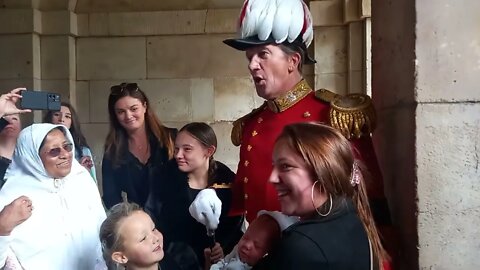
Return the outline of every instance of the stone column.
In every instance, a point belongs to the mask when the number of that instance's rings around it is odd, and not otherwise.
[[[321,1],[310,1],[310,8],[313,16],[314,34],[314,56],[317,61],[314,72],[316,89],[325,88],[340,94],[355,93],[364,93],[371,94],[370,75],[370,1],[360,0],[323,0]]]
[[[379,126],[375,135],[379,157],[386,181],[386,186],[392,205],[394,222],[400,230],[402,252],[400,269],[479,269],[480,217],[479,152],[480,138],[480,78],[478,74],[480,59],[479,23],[480,5],[477,1],[416,1],[412,0],[396,1],[372,0],[372,57],[373,95],[379,118]]]
[[[3,93],[17,87],[25,87],[29,89],[38,89],[40,85],[41,74],[40,70],[40,39],[39,34],[41,31],[41,13],[37,10],[27,7],[20,7],[22,8],[0,9],[0,17],[3,21],[0,25],[0,88]],[[41,115],[37,113],[36,114],[27,114],[23,116],[23,122],[26,124],[32,123],[35,115],[35,119],[40,119]]]

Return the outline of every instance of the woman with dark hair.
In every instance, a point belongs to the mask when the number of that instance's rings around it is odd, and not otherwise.
[[[43,122],[48,123],[57,124],[61,124],[67,127],[72,135],[74,142],[76,151],[75,152],[75,157],[78,162],[89,171],[92,177],[96,181],[96,172],[94,164],[93,157],[92,153],[81,130],[80,122],[76,111],[72,105],[66,102],[61,102],[61,107],[60,111],[48,111],[44,118]]]
[[[150,102],[145,94],[136,83],[123,83],[112,86],[108,101],[108,108],[110,124],[110,129],[105,142],[105,151],[102,164],[103,188],[103,200],[107,208],[123,201],[122,196],[127,196],[128,200],[144,207],[153,181],[161,181],[164,166],[173,156],[173,138],[177,130],[164,127],[150,106]]]
[[[200,122],[192,122],[181,128],[175,140],[175,161],[169,162],[167,177],[153,189],[146,206],[146,210],[153,216],[159,229],[165,235],[165,249],[176,250],[171,253],[180,256],[188,254],[192,249],[196,255],[197,265],[188,269],[203,268],[206,260],[208,265],[218,262],[223,256],[224,252],[230,252],[242,235],[241,228],[243,220],[242,216],[232,217],[227,216],[231,205],[231,184],[235,177],[234,173],[224,164],[214,159],[214,154],[217,148],[217,139],[213,130],[208,124]],[[214,189],[222,204],[218,227],[213,239],[208,237],[206,227],[193,218],[189,211],[190,205],[201,192]],[[189,247],[178,250],[178,246]]]
[[[276,141],[273,153],[273,170],[268,181],[273,184],[278,194],[282,213],[291,216],[299,216],[301,220],[284,230],[280,242],[272,252],[253,269],[273,269],[277,270],[298,269],[312,270],[331,269],[356,269],[360,270],[371,269],[388,269],[387,261],[388,256],[383,248],[373,220],[367,197],[365,184],[366,172],[356,158],[349,142],[339,131],[326,125],[307,123],[299,123],[286,126]]]

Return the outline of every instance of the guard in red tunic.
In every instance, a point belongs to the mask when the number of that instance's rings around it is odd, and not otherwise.
[[[370,136],[375,124],[375,114],[370,98],[362,94],[352,94],[345,96],[340,96],[324,89],[314,91],[302,77],[302,64],[312,64],[316,61],[308,55],[307,48],[313,39],[313,31],[310,11],[304,2],[300,0],[277,1],[273,0],[247,0],[243,5],[238,23],[240,37],[223,41],[228,45],[238,50],[245,51],[248,62],[248,67],[258,95],[266,100],[263,105],[233,123],[232,141],[236,146],[240,145],[240,159],[234,187],[234,198],[232,215],[245,213],[248,221],[254,220],[259,210],[280,210],[276,189],[268,181],[272,168],[272,154],[274,143],[284,126],[295,122],[312,121],[327,123],[341,130],[344,135],[349,138],[358,151],[357,155],[369,169],[372,181],[367,184],[370,205],[377,225],[382,232],[382,227],[391,225],[387,202],[385,198],[382,179]]]

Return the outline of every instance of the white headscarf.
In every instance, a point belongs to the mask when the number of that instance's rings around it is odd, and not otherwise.
[[[15,227],[10,236],[0,236],[0,269],[5,262],[9,248],[15,254],[24,269],[49,269],[53,270],[74,269],[93,269],[98,265],[103,265],[100,242],[98,237],[100,225],[106,217],[97,186],[91,179],[89,172],[72,157],[72,165],[70,173],[61,179],[55,179],[47,173],[39,154],[42,143],[49,132],[56,128],[60,128],[64,133],[67,140],[73,144],[73,139],[67,128],[61,125],[44,124],[34,124],[26,128],[20,133],[14,154],[12,163],[6,173],[6,181],[0,192],[0,209],[18,197],[24,195],[30,198],[34,207],[31,217],[21,224]]]
[[[42,123],[40,124],[34,124],[22,130],[18,137],[16,146],[12,161],[6,173],[5,178],[7,180],[23,179],[32,178],[39,181],[52,181],[52,177],[48,175],[42,162],[39,153],[41,145],[48,133],[57,128],[61,129],[65,135],[66,139],[72,144],[73,148],[72,152],[75,153],[73,137],[69,131],[65,126],[46,123]],[[69,175],[75,175],[80,173],[85,170],[78,162],[75,158],[72,158],[72,167]]]

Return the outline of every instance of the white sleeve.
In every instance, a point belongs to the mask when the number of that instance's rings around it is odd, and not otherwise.
[[[0,269],[2,269],[4,267],[5,263],[7,257],[10,244],[11,240],[11,236],[0,236]]]

